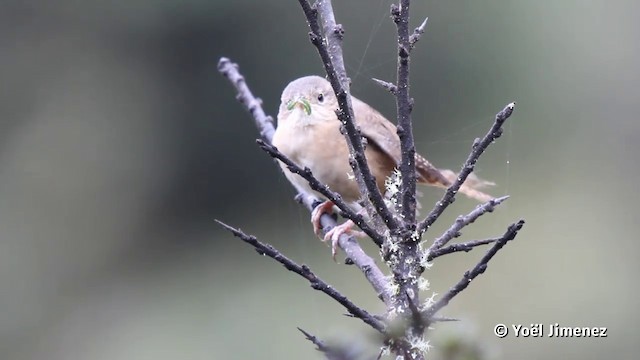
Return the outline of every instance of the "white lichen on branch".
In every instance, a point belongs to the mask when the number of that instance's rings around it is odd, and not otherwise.
[[[463,183],[468,179],[479,157],[502,133],[502,126],[513,112],[515,103],[511,103],[498,113],[492,126],[485,137],[474,142],[468,158],[454,182],[423,221],[416,222],[416,198],[415,147],[410,116],[414,101],[409,95],[409,60],[411,51],[425,31],[426,20],[410,34],[409,29],[409,0],[402,0],[392,6],[392,17],[397,26],[398,54],[396,84],[375,80],[396,97],[398,125],[402,157],[398,167],[385,182],[385,194],[381,194],[368,167],[360,132],[356,126],[349,91],[349,83],[342,56],[343,26],[336,23],[330,0],[319,0],[312,5],[306,0],[299,0],[309,25],[311,42],[316,46],[339,104],[338,116],[344,125],[344,135],[349,147],[352,170],[347,176],[358,184],[369,219],[374,224],[370,227],[361,215],[352,211],[327,187],[318,181],[308,169],[298,169],[292,161],[289,165],[324,195],[335,200],[347,218],[359,224],[381,249],[380,254],[392,273],[386,277],[375,261],[364,252],[356,240],[345,234],[340,236],[338,246],[344,250],[350,264],[355,264],[362,272],[386,307],[385,315],[380,317],[371,315],[319,278],[306,266],[297,264],[269,245],[260,242],[255,238],[227,225],[223,226],[264,255],[268,256],[309,281],[312,287],[323,292],[344,306],[353,317],[359,318],[382,334],[384,344],[379,355],[395,353],[398,359],[420,360],[431,347],[425,333],[431,323],[450,320],[434,316],[452,299],[466,288],[473,279],[485,271],[490,260],[508,241],[513,240],[524,224],[522,220],[511,225],[501,237],[446,245],[450,241],[459,236],[462,228],[472,223],[480,216],[491,211],[507,197],[495,199],[479,206],[469,214],[461,217],[427,249],[423,248],[422,237],[454,199]],[[455,252],[468,251],[487,244],[493,245],[477,264],[463,275],[461,279],[437,300],[435,292],[422,301],[420,292],[430,291],[429,281],[421,275],[432,266],[432,259]],[[262,147],[272,156],[283,162],[291,161],[270,146],[274,130],[272,118],[264,113],[260,100],[252,95],[237,66],[225,58],[221,58],[218,67],[219,71],[228,78],[237,90],[239,100],[253,116],[263,140]],[[311,211],[319,199],[299,194],[296,199]],[[330,349],[320,340],[303,331],[306,337],[328,356]],[[326,230],[338,225],[330,215],[323,215],[319,221]]]

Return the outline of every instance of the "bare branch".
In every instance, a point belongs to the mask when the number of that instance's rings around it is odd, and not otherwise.
[[[248,235],[238,229],[232,227],[218,220],[214,220],[220,225],[245,242],[253,246],[259,254],[268,256],[280,263],[287,269],[299,275],[308,280],[312,288],[320,291],[332,298],[345,307],[349,313],[358,318],[383,334],[384,333],[385,325],[365,310],[358,307],[345,296],[318,277],[305,265],[300,265],[283,255],[271,245],[265,244],[257,240],[255,236]]]
[[[453,238],[458,237],[463,228],[504,201],[507,197],[495,199],[479,206],[468,214],[460,217],[427,250],[428,261],[450,253],[471,250],[477,246],[493,244],[478,263],[471,269],[437,301],[425,309],[417,306],[419,295],[416,278],[423,271],[420,265],[420,253],[415,235],[421,236],[441,215],[454,200],[457,193],[474,168],[478,159],[490,144],[502,134],[502,126],[514,110],[515,103],[510,104],[497,114],[494,124],[482,140],[476,139],[469,155],[458,176],[424,220],[416,224],[416,155],[411,118],[414,101],[409,94],[410,53],[425,31],[427,19],[410,33],[409,26],[410,0],[400,0],[390,8],[397,30],[397,78],[395,84],[377,79],[373,80],[396,97],[397,117],[397,132],[400,139],[401,157],[400,165],[401,182],[399,195],[401,217],[396,217],[388,207],[367,164],[362,136],[356,124],[342,50],[343,27],[336,23],[331,0],[317,0],[312,6],[308,0],[298,0],[305,14],[310,30],[309,37],[318,52],[338,102],[337,116],[343,125],[341,129],[350,150],[349,163],[354,172],[370,221],[350,208],[339,195],[318,180],[308,168],[301,168],[271,145],[274,128],[273,119],[263,112],[260,100],[252,95],[243,77],[239,73],[236,65],[221,57],[218,68],[234,85],[238,93],[237,97],[253,116],[262,138],[258,143],[262,149],[287,166],[290,171],[306,179],[312,189],[326,197],[340,208],[345,217],[353,221],[379,245],[389,245],[383,256],[393,275],[393,284],[387,279],[371,257],[366,254],[353,237],[342,233],[337,242],[344,251],[348,260],[360,269],[390,311],[401,314],[405,323],[397,335],[386,323],[386,318],[370,314],[319,278],[307,266],[297,264],[274,248],[239,230],[217,221],[236,236],[254,247],[258,253],[269,256],[293,272],[307,279],[313,288],[326,294],[344,306],[352,317],[357,317],[384,335],[386,344],[398,355],[407,359],[424,359],[423,354],[411,341],[424,335],[426,326],[437,321],[456,321],[456,319],[434,316],[439,311],[468,286],[470,282],[486,270],[488,263],[507,242],[514,239],[524,224],[524,220],[511,224],[501,238],[470,241],[446,246]],[[331,355],[334,351],[319,339],[303,330],[298,329],[330,359],[338,359]],[[318,200],[311,194],[298,194],[295,198],[311,211]],[[330,214],[324,214],[319,218],[324,230],[336,227],[336,222]],[[393,242],[382,234],[384,225],[389,229]]]
[[[257,142],[260,147],[271,156],[283,162],[291,172],[299,175],[307,181],[312,189],[319,192],[336,205],[341,210],[344,217],[351,220],[370,237],[378,246],[382,245],[384,238],[378,233],[365,221],[363,216],[354,211],[345,203],[340,194],[333,191],[326,185],[320,182],[312,173],[310,169],[300,167],[288,158],[272,145],[266,143],[258,138]]]
[[[459,243],[436,249],[428,253],[427,260],[430,261],[441,256],[456,252],[467,252],[471,251],[475,247],[493,243],[497,242],[500,238],[492,238],[490,239],[476,240],[463,243]]]
[[[367,163],[362,142],[362,137],[356,126],[349,88],[349,80],[346,74],[341,44],[344,33],[342,26],[336,23],[332,5],[330,0],[321,0],[311,6],[307,0],[298,0],[305,14],[310,30],[310,40],[315,46],[321,58],[326,72],[339,104],[339,111],[335,112],[345,128],[345,135],[352,157],[350,163],[364,197],[368,199],[373,208],[366,206],[370,216],[373,220],[378,215],[392,232],[399,229],[399,225],[386,205]],[[321,28],[317,14],[321,16],[323,24]],[[324,31],[325,37],[321,36]]]
[[[221,58],[218,67],[219,71],[229,79],[236,89],[238,93],[237,97],[253,115],[257,127],[266,142],[271,143],[272,136],[275,131],[271,117],[264,115],[260,102],[256,102],[238,69],[238,66],[226,58]],[[358,243],[353,237],[344,234],[340,236],[338,244],[353,263],[365,276],[376,292],[379,298],[388,305],[390,304],[391,295],[389,292],[388,282],[382,272],[373,259],[364,252]],[[298,199],[310,212],[314,209],[314,203],[318,200],[313,197],[302,194],[299,194]],[[324,229],[331,229],[337,225],[336,221],[328,214],[323,214],[320,219],[320,223]],[[249,103],[255,103],[256,108],[255,110],[245,105]]]
[[[416,181],[415,146],[412,127],[411,116],[413,101],[409,94],[409,72],[411,44],[409,38],[409,20],[410,0],[400,0],[400,6],[392,5],[391,9],[392,17],[397,26],[398,42],[397,79],[396,83],[397,89],[395,93],[397,112],[397,132],[400,139],[401,153],[400,171],[402,175],[400,198],[402,202],[402,212],[405,224],[405,228],[411,231],[415,230],[416,202]]]
[[[421,271],[417,261],[419,254],[417,242],[413,240],[413,234],[416,227],[416,153],[412,127],[411,114],[414,100],[410,97],[409,90],[410,55],[411,47],[409,32],[409,20],[410,0],[399,0],[399,5],[391,4],[391,15],[397,29],[397,78],[393,93],[396,99],[397,119],[397,133],[400,140],[401,159],[399,167],[401,178],[399,197],[403,222],[403,240],[398,242],[397,259],[389,261],[399,293],[405,295],[394,298],[396,307],[403,310],[408,308],[410,312],[405,332],[404,341],[398,344],[395,351],[398,355],[403,354],[405,359],[424,359],[423,353],[405,340],[409,338],[417,338],[423,335],[426,324],[422,321],[416,302],[419,298],[419,290],[416,277]]]
[[[448,290],[446,294],[423,312],[426,322],[441,309],[449,303],[452,299],[469,285],[471,281],[486,270],[488,263],[503,246],[509,241],[513,240],[516,236],[518,232],[523,226],[525,222],[524,220],[520,220],[516,223],[510,225],[504,234],[492,247],[474,267],[473,269],[465,272],[461,280]]]
[[[427,251],[430,253],[441,248],[445,245],[452,239],[459,236],[462,228],[474,222],[479,217],[488,212],[492,212],[495,208],[498,205],[505,201],[510,196],[503,196],[503,197],[492,199],[485,203],[478,205],[475,209],[465,216],[459,216],[454,223],[443,235],[436,239]]]
[[[237,99],[251,114],[254,118],[257,126],[260,132],[261,137],[270,143],[274,134],[275,130],[273,118],[265,113],[262,107],[262,100],[253,96],[253,95],[246,83],[245,78],[239,73],[237,64],[231,62],[228,58],[222,57],[218,63],[218,71],[228,79],[237,90]]]
[[[440,201],[438,201],[432,210],[423,221],[418,224],[418,230],[421,234],[428,229],[439,217],[444,211],[454,200],[456,194],[464,182],[474,169],[478,159],[491,143],[501,136],[503,131],[502,127],[505,121],[510,117],[514,110],[516,102],[512,102],[496,115],[494,123],[482,140],[476,139],[473,144],[472,149],[455,182],[448,188]]]

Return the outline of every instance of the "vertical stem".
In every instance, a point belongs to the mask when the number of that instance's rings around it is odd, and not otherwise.
[[[400,6],[392,8],[392,15],[397,27],[398,37],[397,89],[396,94],[397,116],[398,121],[397,132],[400,138],[402,155],[400,169],[402,176],[401,196],[402,202],[402,212],[406,228],[411,231],[415,231],[416,223],[416,188],[415,145],[413,136],[411,115],[413,104],[413,100],[409,94],[410,52],[411,48],[409,30],[409,18],[410,0],[400,0]]]
[[[397,132],[400,139],[401,155],[400,171],[402,175],[401,192],[400,196],[402,207],[401,211],[404,222],[404,230],[400,239],[398,259],[392,263],[394,278],[400,290],[394,300],[398,311],[405,314],[407,324],[404,335],[405,343],[396,349],[396,353],[406,359],[425,359],[422,351],[412,346],[411,340],[423,337],[425,328],[423,322],[411,320],[418,317],[416,304],[419,304],[419,289],[417,285],[417,280],[420,275],[419,264],[419,252],[416,241],[413,241],[412,235],[416,228],[416,184],[415,145],[413,136],[411,116],[413,101],[409,94],[409,87],[410,55],[411,47],[409,31],[409,20],[410,0],[400,0],[398,5],[392,5],[391,12],[393,20],[396,24],[398,37],[397,81],[396,82]]]

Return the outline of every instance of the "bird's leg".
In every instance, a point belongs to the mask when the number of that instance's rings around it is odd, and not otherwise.
[[[355,236],[362,237],[367,235],[361,231],[355,231],[352,229],[355,224],[352,220],[348,220],[344,223],[336,226],[330,230],[322,238],[320,233],[322,228],[320,224],[320,217],[326,213],[331,213],[334,204],[330,201],[327,200],[314,208],[312,212],[311,220],[314,229],[314,233],[324,241],[328,241],[331,240],[332,254],[334,261],[336,256],[339,237],[345,233]],[[364,210],[362,209],[357,213],[360,213]]]
[[[334,261],[336,260],[337,248],[340,235],[347,233],[351,235],[360,237],[364,237],[367,235],[361,231],[357,231],[351,230],[355,224],[352,220],[348,220],[344,223],[336,226],[327,232],[324,237],[323,241],[327,241],[331,240],[332,256]]]
[[[313,225],[314,233],[320,238],[320,232],[322,228],[320,224],[320,219],[323,214],[327,213],[331,214],[334,205],[332,201],[327,200],[314,208],[311,215],[311,221]]]

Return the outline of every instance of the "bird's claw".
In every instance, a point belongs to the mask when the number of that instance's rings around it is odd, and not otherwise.
[[[332,259],[336,261],[337,250],[339,243],[339,239],[342,234],[348,234],[354,236],[363,237],[367,235],[361,231],[355,231],[351,228],[355,225],[350,219],[344,223],[333,228],[326,233],[323,239],[325,242],[331,241]]]
[[[311,221],[313,225],[313,229],[316,236],[320,237],[321,232],[322,228],[320,224],[320,219],[322,215],[326,213],[330,213],[334,205],[331,201],[325,201],[319,205],[314,208],[311,215]]]
[[[339,243],[339,239],[342,234],[347,234],[360,237],[366,237],[365,233],[361,231],[355,231],[352,229],[355,224],[353,221],[349,220],[342,224],[337,226],[326,232],[324,236],[321,236],[321,232],[322,228],[320,224],[320,217],[326,213],[330,213],[334,205],[331,201],[326,201],[312,209],[311,221],[313,225],[314,233],[324,241],[326,242],[331,241],[331,247],[333,260],[336,261],[337,250]]]

